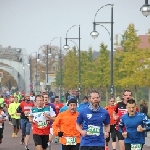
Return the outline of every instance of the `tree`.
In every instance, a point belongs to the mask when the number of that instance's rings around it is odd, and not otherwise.
[[[12,87],[16,87],[17,89],[17,83],[15,79],[13,78],[15,77],[10,76],[12,75],[7,72],[1,69],[0,68],[0,72],[3,72],[3,78],[1,78],[1,85],[9,90],[13,89],[12,88]]]
[[[78,85],[78,60],[77,51],[75,47],[73,47],[72,50],[69,50],[64,58],[63,73],[63,84],[66,89],[77,89]]]

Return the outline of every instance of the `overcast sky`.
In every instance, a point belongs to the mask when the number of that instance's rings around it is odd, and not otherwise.
[[[106,4],[113,3],[114,5],[114,34],[122,34],[127,27],[129,23],[134,23],[137,30],[138,30],[138,34],[146,34],[150,26],[150,16],[144,17],[140,11],[140,7],[145,3],[145,0],[0,0],[0,44],[4,47],[9,46],[19,48],[25,48],[28,54],[37,51],[42,45],[49,44],[51,40],[55,37],[62,37],[62,47],[65,43],[65,39],[66,32],[71,26],[76,25],[81,25],[81,50],[87,50],[91,45],[94,50],[98,51],[100,43],[103,42],[110,48],[110,39],[108,34],[104,28],[97,26],[97,30],[100,34],[98,38],[94,40],[90,35],[90,31],[92,33],[94,16],[97,10],[102,6]],[[97,14],[96,21],[100,22],[105,21],[110,21],[111,15],[111,7],[105,7]],[[68,33],[68,37],[78,37],[78,27],[76,26],[71,29]],[[59,39],[55,39],[51,44],[54,45],[59,46]],[[75,45],[71,42],[67,42],[71,47]],[[106,26],[110,32],[110,24],[106,25]],[[78,44],[78,40],[74,41]]]

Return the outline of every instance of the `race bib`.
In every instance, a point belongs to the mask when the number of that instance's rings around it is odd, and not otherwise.
[[[38,121],[38,128],[42,128],[47,126],[47,122],[45,121]]]
[[[89,125],[88,126],[87,135],[94,135],[99,136],[100,134],[100,127],[99,126]]]
[[[66,137],[66,145],[76,145],[76,138],[74,137]]]
[[[3,128],[2,123],[0,123],[0,128]]]
[[[131,150],[141,150],[142,146],[141,144],[131,144]]]

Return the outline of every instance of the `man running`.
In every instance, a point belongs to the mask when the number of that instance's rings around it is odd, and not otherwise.
[[[84,96],[83,101],[84,102],[80,104],[79,107],[81,109],[85,108],[86,106],[87,108],[89,104],[88,100],[88,96]]]
[[[15,101],[9,105],[8,112],[10,114],[12,121],[13,126],[13,130],[12,137],[17,137],[17,133],[19,132],[19,126],[20,116],[17,115],[16,109],[19,107],[20,103],[19,104],[18,99],[16,96],[13,101]]]
[[[122,116],[120,120],[119,126],[119,130],[122,135],[125,139],[124,140],[125,146],[125,150],[142,150],[143,146],[145,143],[145,131],[150,131],[150,120],[148,120],[147,116],[143,113],[136,112],[136,107],[135,100],[131,99],[130,98],[127,102],[127,109],[128,113]]]
[[[65,105],[62,107],[61,108],[59,112],[61,113],[62,112],[68,110],[68,104],[69,100],[73,99],[72,98],[76,99],[76,97],[74,96],[69,96]],[[80,110],[78,106],[76,109],[79,113]],[[78,105],[78,104],[77,103],[77,105]]]
[[[68,110],[65,111],[61,113],[57,116],[55,121],[54,122],[52,126],[53,126],[54,135],[60,137],[60,142],[62,145],[62,150],[79,150],[80,142],[80,134],[76,129],[76,121],[78,114],[77,110],[76,112],[77,103],[76,99],[72,98],[68,103]]]
[[[48,94],[45,93],[43,96],[44,100],[44,106],[50,106],[53,110],[55,113],[56,114],[55,106],[53,104],[49,103],[49,98]],[[52,122],[50,122],[50,128],[49,141],[48,146],[51,146],[52,138],[53,140],[53,135]]]
[[[120,119],[123,115],[127,113],[126,104],[127,106],[127,101],[132,98],[132,92],[129,90],[124,90],[123,95],[123,100],[122,102],[118,102],[115,107],[114,109],[113,116],[116,121],[117,121],[116,125],[117,135],[119,143],[120,150],[125,150],[124,143],[124,138],[120,132],[118,130],[118,126]]]
[[[56,112],[56,117],[58,115],[60,110],[64,105],[61,103],[60,104],[59,97],[60,96],[55,96],[55,100],[53,104],[55,106]]]
[[[110,140],[110,133],[111,133],[112,142],[112,146],[113,150],[116,150],[116,129],[115,128],[116,124],[116,120],[114,120],[113,115],[113,113],[115,105],[114,106],[115,101],[114,98],[110,98],[109,103],[109,105],[104,108],[108,111],[108,112],[110,116],[110,128],[109,137],[107,138],[106,139],[106,143],[105,150],[108,150],[108,144]]]
[[[21,144],[25,144],[25,149],[28,150],[29,150],[28,146],[30,135],[30,133],[31,125],[28,118],[30,110],[34,105],[35,104],[31,101],[30,100],[30,95],[28,94],[26,94],[25,99],[25,101],[22,101],[17,109],[17,113],[21,113],[21,123],[22,135]]]
[[[35,99],[37,106],[35,107],[30,110],[29,120],[32,124],[32,128],[34,143],[35,141],[36,150],[46,150],[48,145],[47,144],[49,140],[50,123],[50,120],[52,123],[55,119],[56,114],[55,113],[51,107],[52,106],[44,106],[44,99],[42,95],[37,95]]]
[[[110,128],[110,117],[108,113],[105,109],[101,108],[99,104],[100,102],[100,96],[98,92],[93,90],[93,91],[90,92],[90,102],[89,106],[81,110],[77,119],[76,128],[80,133],[82,137],[81,140],[80,147],[81,145],[80,150],[91,150],[89,149],[96,150],[104,150],[105,148],[105,136],[106,138],[109,136]]]

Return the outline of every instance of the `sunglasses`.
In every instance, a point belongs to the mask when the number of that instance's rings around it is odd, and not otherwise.
[[[112,102],[116,102],[114,101],[109,101]]]

